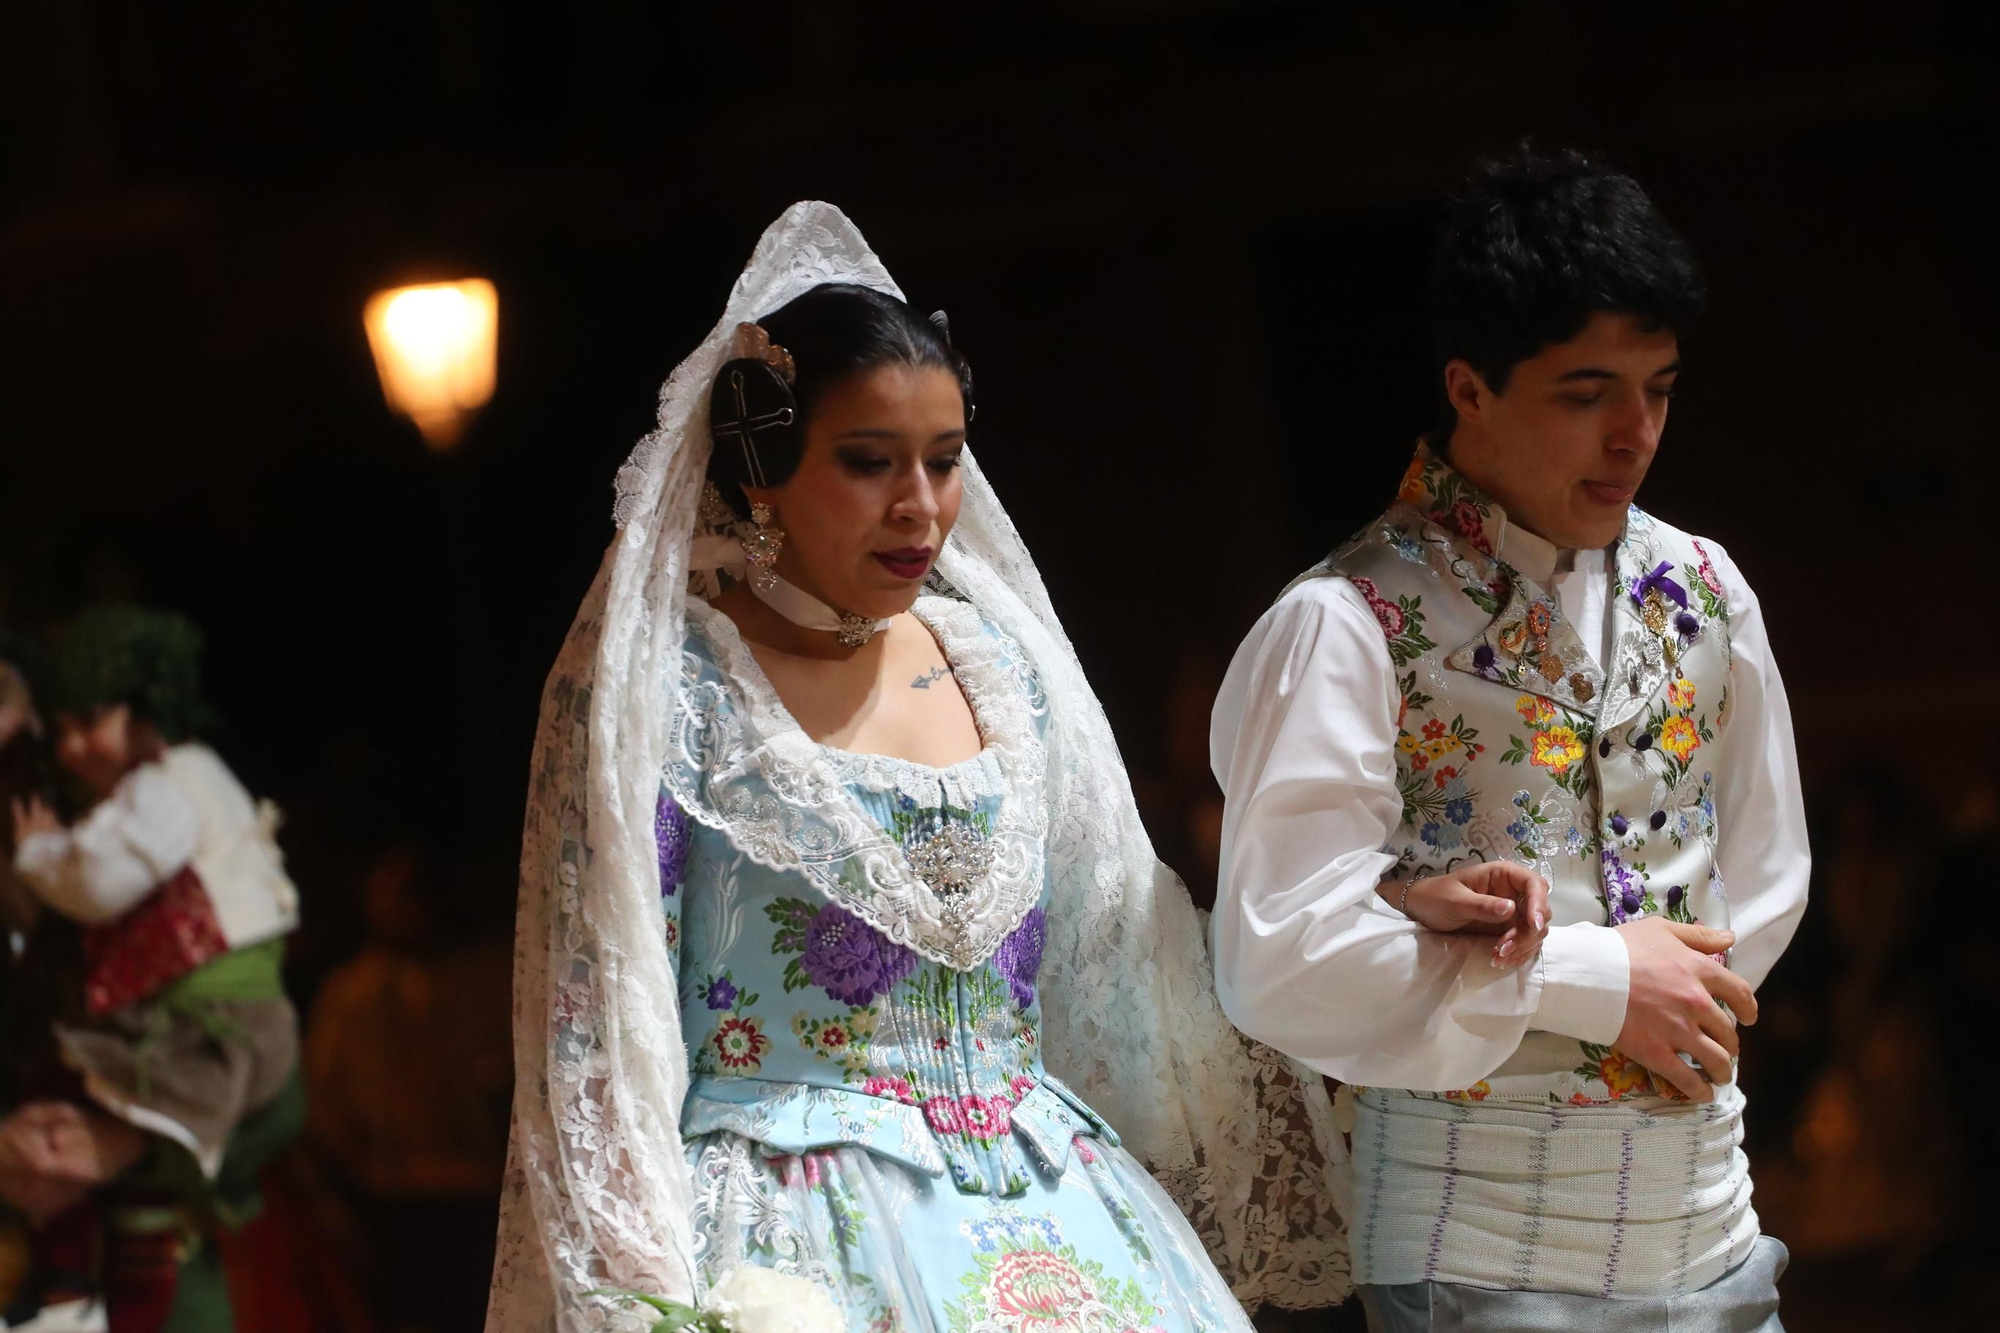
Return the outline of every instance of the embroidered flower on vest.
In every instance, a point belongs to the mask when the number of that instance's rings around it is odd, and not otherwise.
[[[837,1001],[854,1006],[868,1005],[916,968],[917,956],[834,904],[827,904],[820,909],[806,930],[804,956],[799,962],[808,979]]]
[[[659,797],[656,809],[655,829],[662,896],[673,896],[681,883],[689,849],[689,830],[685,815],[674,801],[663,791]]]
[[[755,1017],[733,1017],[724,1021],[713,1035],[712,1042],[721,1063],[730,1070],[738,1072],[755,1071],[761,1066],[763,1056],[770,1048],[770,1040],[762,1031],[762,1020]]]
[[[1016,1005],[1023,1009],[1033,1006],[1035,998],[1035,983],[1045,947],[1045,913],[1038,907],[1031,910],[995,952],[994,963],[1008,982],[1011,995]]]

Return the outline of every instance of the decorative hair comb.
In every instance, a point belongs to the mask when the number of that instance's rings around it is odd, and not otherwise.
[[[765,329],[753,322],[738,323],[732,343],[729,360],[747,359],[760,361],[774,369],[789,386],[795,382],[796,370],[793,358],[785,348],[773,342]]]
[[[961,357],[958,371],[967,405],[967,425],[971,424],[976,416],[977,405],[973,400],[973,385],[971,368]],[[949,319],[946,311],[940,309],[931,313],[928,318],[941,334],[949,347],[952,343]]]

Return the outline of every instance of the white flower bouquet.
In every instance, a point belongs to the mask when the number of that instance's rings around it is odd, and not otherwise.
[[[648,1333],[846,1333],[846,1320],[825,1291],[815,1282],[756,1265],[742,1265],[727,1272],[711,1289],[703,1307],[632,1292],[605,1293],[647,1305],[660,1314]]]

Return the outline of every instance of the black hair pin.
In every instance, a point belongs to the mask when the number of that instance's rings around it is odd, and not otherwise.
[[[974,401],[971,371],[961,356],[958,369],[962,390],[967,406],[967,425],[971,425],[976,416],[976,402]],[[948,346],[952,345],[949,317],[944,309],[938,309],[929,314],[929,322],[939,331]]]

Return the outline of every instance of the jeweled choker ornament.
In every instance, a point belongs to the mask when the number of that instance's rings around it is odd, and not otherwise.
[[[806,629],[834,632],[843,646],[858,647],[869,642],[875,634],[890,627],[893,618],[877,620],[837,611],[823,601],[779,576],[770,570],[768,581],[749,580],[753,593],[770,608],[792,623]]]

